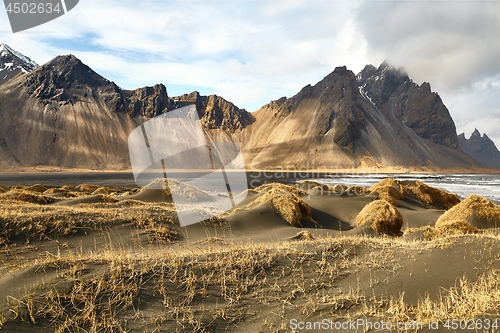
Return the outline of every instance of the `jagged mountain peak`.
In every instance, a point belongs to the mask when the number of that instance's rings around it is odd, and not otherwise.
[[[193,92],[172,98],[177,106],[192,104],[196,105],[201,122],[204,128],[211,130],[220,129],[226,131],[233,132],[243,129],[255,121],[254,117],[248,111],[239,108],[231,102],[219,96],[214,94],[207,96],[200,95],[199,91],[193,91]]]
[[[500,152],[497,148],[494,142],[488,137],[485,132],[481,137],[481,134],[477,128],[476,128],[471,135],[469,139],[466,139],[464,132],[458,136],[458,143],[461,150],[470,156],[484,164],[493,167],[500,168]]]
[[[456,128],[448,110],[437,93],[432,92],[429,83],[425,82],[420,86],[414,83],[403,68],[396,68],[384,61],[375,71],[373,66],[367,66],[357,75],[359,88],[362,95],[375,105],[387,117],[391,118],[395,117],[408,127],[412,129],[417,135],[434,143],[456,149],[458,146]]]
[[[120,89],[115,83],[108,80],[97,73],[75,56],[70,54],[56,57],[25,76],[22,83],[27,89],[30,95],[45,101],[54,100],[72,102],[74,93],[79,91],[86,90],[90,92],[96,89],[101,92],[113,94],[119,93]]]
[[[0,44],[0,70],[9,67],[15,68],[16,67],[20,67],[25,73],[33,70],[37,68],[38,64],[29,58],[11,48],[6,44]]]
[[[24,74],[30,72],[38,67],[38,64],[37,64],[29,58],[14,50],[5,44],[0,44],[0,84],[6,83],[6,82],[11,80]]]
[[[30,76],[41,76],[49,78],[55,83],[62,86],[60,87],[78,84],[85,84],[98,86],[111,83],[111,82],[97,73],[75,56],[71,54],[69,55],[65,55],[59,56],[39,67],[36,71],[32,72]]]
[[[481,135],[478,129],[476,127],[475,129],[471,135],[472,136],[469,138],[475,137],[479,137],[480,139]]]

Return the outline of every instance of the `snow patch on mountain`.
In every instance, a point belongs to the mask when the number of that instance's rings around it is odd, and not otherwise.
[[[0,70],[7,69],[11,71],[20,68],[25,73],[30,72],[40,66],[28,57],[15,50],[11,48],[5,44],[0,44]]]

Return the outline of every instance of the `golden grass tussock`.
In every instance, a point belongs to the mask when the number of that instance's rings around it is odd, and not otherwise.
[[[411,196],[416,199],[427,204],[431,207],[439,209],[449,209],[456,205],[460,203],[460,199],[457,194],[448,192],[444,190],[432,187],[420,181],[403,181],[404,191],[404,195]]]
[[[437,220],[436,227],[447,224],[451,221],[464,220],[474,227],[482,229],[492,228],[496,228],[500,226],[500,207],[488,199],[475,194],[472,194],[466,198],[460,203],[447,211]]]
[[[431,229],[429,236],[434,237],[446,236],[451,235],[462,235],[467,234],[478,233],[480,230],[470,225],[467,221],[463,220],[447,220],[437,224],[435,228]]]
[[[307,195],[307,192],[297,187],[276,183],[260,185],[255,189],[258,193],[262,193],[259,197],[250,203],[247,207],[250,208],[269,202],[278,215],[293,226],[298,227],[303,227],[302,223],[304,219],[316,224],[318,223],[312,218],[312,211],[310,207],[300,196]]]
[[[10,188],[1,184],[0,185],[0,193],[2,193],[10,191]]]
[[[177,221],[177,216],[174,210],[163,205],[125,205],[121,202],[114,203],[114,202],[103,202],[96,204],[83,204],[72,206],[42,205],[13,202],[3,203],[0,207],[0,242],[8,243],[17,239],[41,239],[51,236],[67,236],[88,231],[104,229],[116,225],[130,223],[137,228],[143,229],[156,240],[165,240],[172,241],[176,239],[176,232],[173,226]]]
[[[31,186],[30,186],[25,189],[28,191],[34,192],[38,192],[43,193],[44,192],[49,188],[45,186],[40,184],[36,184]]]
[[[254,189],[256,192],[261,193],[265,193],[271,195],[280,192],[286,193],[290,193],[298,196],[302,196],[307,195],[307,191],[295,186],[286,185],[281,183],[267,183],[269,184],[265,184],[261,185]]]
[[[309,180],[305,180],[298,183],[296,187],[300,190],[304,191],[308,194],[313,195],[332,195],[330,194],[337,195],[341,195],[346,192],[348,187],[342,184],[331,185]]]
[[[371,202],[364,207],[356,217],[356,222],[357,226],[367,226],[379,234],[386,234],[394,236],[401,234],[401,228],[403,225],[403,218],[395,206],[386,200],[380,199]]]
[[[403,191],[404,191],[400,183],[396,180],[392,178],[387,178],[372,186],[368,190],[372,193],[376,193],[379,199],[383,199],[387,201],[396,206],[400,206],[399,200],[404,199],[404,195]]]
[[[0,202],[5,201],[15,201],[45,205],[51,204],[57,201],[56,199],[36,193],[25,190],[11,190],[11,191],[4,193],[0,197]]]
[[[298,228],[302,227],[302,213],[299,206],[295,200],[291,195],[283,194],[279,194],[271,199],[271,204],[278,215],[286,221],[291,225]]]
[[[203,200],[209,200],[212,198],[207,193],[195,187],[185,183],[172,179],[159,178],[153,181],[144,187],[141,191],[148,190],[162,190],[165,195],[170,196],[172,195],[172,193],[185,199],[195,202]]]
[[[442,328],[445,322],[452,320],[460,322],[459,318],[469,326],[473,317],[477,319],[474,323],[478,322],[482,324],[483,321],[481,317],[490,314],[494,314],[493,319],[489,322],[494,323],[495,328],[490,331],[495,333],[500,323],[494,317],[498,314],[498,310],[500,295],[500,270],[496,269],[492,269],[482,274],[477,280],[472,281],[464,277],[459,280],[457,284],[449,289],[444,289],[439,299],[435,300],[431,299],[428,295],[424,298],[420,299],[417,305],[410,305],[403,302],[404,294],[398,299],[391,299],[384,314],[384,318],[389,321],[406,321],[411,320],[422,323],[426,325],[431,322],[439,321]],[[478,331],[476,326],[472,331]]]
[[[315,239],[315,238],[312,233],[308,230],[305,230],[301,231],[296,235],[289,240],[304,241],[310,241]]]
[[[368,192],[367,190],[364,186],[358,185],[350,185],[346,190],[347,193],[355,194],[360,195],[364,194]]]
[[[392,178],[387,178],[370,187],[369,191],[373,193],[377,193],[379,199],[384,199],[396,206],[400,206],[399,200],[403,200],[406,196],[416,200],[428,208],[449,209],[460,202],[458,195],[436,188],[431,187],[420,181],[399,181]]]
[[[46,195],[54,194],[58,194],[63,193],[65,194],[69,192],[69,190],[61,188],[49,188],[42,193]]]
[[[98,189],[100,187],[99,185],[89,184],[81,184],[73,188],[74,191],[84,192],[88,192],[91,193]]]
[[[106,187],[98,187],[94,192],[93,190],[92,195],[100,195],[100,194],[104,195],[108,195],[113,191],[110,188]]]

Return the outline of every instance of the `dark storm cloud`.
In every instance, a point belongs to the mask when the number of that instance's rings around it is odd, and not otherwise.
[[[500,2],[468,1],[413,1],[409,2],[389,1],[370,1],[361,3],[357,9],[356,20],[372,52],[383,54],[391,62],[399,66],[404,66],[416,80],[436,82],[450,88],[457,88],[494,75],[500,72],[500,45],[499,41],[500,29]]]
[[[500,1],[368,1],[358,3],[355,16],[356,24],[366,41],[368,54],[384,58],[397,67],[404,67],[416,83],[430,82],[433,90],[439,93],[456,123],[458,133],[465,132],[468,137],[475,128],[487,133],[500,147],[500,133],[498,126],[500,115],[500,33]]]

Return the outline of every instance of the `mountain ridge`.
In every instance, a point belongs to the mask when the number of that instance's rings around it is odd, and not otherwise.
[[[460,149],[465,153],[482,163],[488,166],[496,168],[500,168],[500,152],[493,141],[488,137],[485,132],[482,137],[478,129],[475,129],[471,135],[469,139],[466,139],[465,134],[461,133],[458,137],[458,141]]]
[[[130,164],[128,152],[128,136],[133,129],[150,119],[175,108],[173,99],[169,97],[166,88],[163,84],[131,90],[125,90],[97,73],[73,55],[59,56],[30,72],[12,79],[0,86],[0,165],[4,167],[51,165],[66,168],[105,169],[128,169]],[[209,96],[204,99],[217,101],[217,107],[212,107],[200,117],[209,124],[212,119],[252,118],[231,103],[233,107],[225,109],[226,101],[219,97],[213,98]]]
[[[215,140],[232,142],[241,146],[248,168],[304,167],[360,167],[368,161],[373,165],[418,167],[423,168],[478,168],[478,163],[458,149],[455,126],[448,111],[437,94],[432,92],[428,84],[417,85],[384,62],[379,68],[367,66],[358,76],[344,66],[338,67],[315,85],[307,85],[291,98],[284,98],[268,103],[256,112],[250,113],[217,95],[203,96],[197,92],[171,97],[163,84],[131,90],[126,90],[98,74],[73,55],[59,56],[30,72],[12,79],[0,86],[0,165],[6,167],[32,165],[52,165],[67,168],[108,169],[129,169],[127,138],[130,132],[145,121],[186,104],[196,104],[202,125],[207,135]],[[424,132],[427,116],[445,125],[446,131],[440,134],[434,126]],[[412,102],[408,95],[418,91],[423,102]],[[405,107],[391,107],[390,101],[396,101]],[[420,108],[420,118],[414,115],[416,108]],[[449,138],[450,133],[454,133],[455,141]]]
[[[38,64],[29,58],[14,50],[5,44],[0,44],[0,85],[18,76],[32,71],[38,67]]]
[[[365,71],[356,75],[345,67],[338,67],[315,85],[307,85],[294,96],[270,102],[256,112],[257,122],[251,126],[252,133],[243,148],[247,152],[249,165],[255,168],[277,166],[281,162],[287,167],[299,167],[304,165],[333,168],[335,165],[345,167],[361,167],[364,161],[371,160],[373,164],[389,166],[402,166],[439,168],[470,167],[478,164],[458,149],[455,126],[448,111],[437,94],[430,91],[430,87],[426,84],[419,86],[415,84],[406,76],[383,63],[378,69],[373,66],[365,67]],[[390,103],[401,101],[411,92],[419,90],[423,103],[405,103],[403,111],[414,116],[408,120],[403,116],[396,114]],[[427,133],[421,130],[429,117],[446,125],[447,131],[443,134],[434,127]]]

